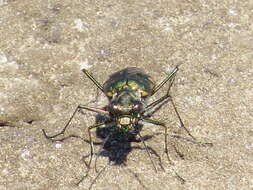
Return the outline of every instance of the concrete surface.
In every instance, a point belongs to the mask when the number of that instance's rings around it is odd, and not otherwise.
[[[201,190],[206,189],[218,190],[253,189],[253,89],[253,68],[252,64],[253,54],[253,1],[247,0],[236,1],[232,0],[197,0],[193,1],[181,0],[176,1],[172,0],[153,1],[149,0],[110,0],[106,1],[70,0],[0,0],[0,190],[89,189],[93,181],[92,189],[104,190],[181,189]],[[159,171],[156,173],[141,143],[136,142],[128,143],[127,146],[136,147],[126,152],[126,164],[109,165],[107,151],[100,155],[97,162],[99,170],[106,166],[106,170],[94,181],[97,176],[93,163],[90,175],[77,188],[75,184],[84,175],[87,170],[82,158],[89,153],[87,127],[95,122],[96,114],[88,112],[78,113],[65,135],[75,134],[83,138],[70,138],[62,142],[52,142],[44,138],[41,129],[45,129],[49,135],[55,134],[61,130],[79,103],[100,107],[107,104],[107,100],[83,74],[80,69],[87,68],[102,83],[114,72],[129,66],[141,67],[157,81],[161,81],[169,71],[181,63],[181,66],[171,92],[186,126],[197,139],[213,143],[214,147],[205,147],[194,144],[182,138],[177,139],[170,135],[169,140],[169,153],[175,165],[169,164],[164,153],[163,129],[150,124],[143,127],[142,136],[156,134],[151,138],[146,140],[147,144],[161,156],[165,172],[161,171],[158,160],[154,154],[151,154]],[[171,105],[167,104],[154,114],[154,118],[165,121],[170,128],[187,138],[187,134],[179,128],[179,123]],[[93,134],[95,142],[102,142],[94,130]],[[166,86],[154,97],[157,98],[166,92]],[[185,184],[181,184],[175,173],[185,179]],[[102,147],[99,143],[95,145],[96,153]]]

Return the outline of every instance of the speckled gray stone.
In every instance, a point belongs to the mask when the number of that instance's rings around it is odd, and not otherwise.
[[[41,130],[45,129],[49,135],[58,133],[63,127],[79,103],[100,107],[107,104],[107,100],[83,74],[80,69],[87,68],[102,83],[114,72],[129,66],[141,67],[157,81],[161,81],[176,65],[181,65],[171,92],[185,125],[197,139],[214,143],[213,147],[202,147],[181,139],[169,138],[169,153],[174,163],[172,167],[168,162],[164,153],[164,140],[163,129],[152,125],[143,126],[143,135],[158,134],[145,142],[160,155],[166,172],[155,172],[145,150],[133,149],[127,156],[127,165],[108,165],[108,156],[100,156],[98,160],[98,169],[108,166],[91,188],[98,190],[121,190],[208,189],[222,190],[243,189],[253,189],[253,121],[253,67],[252,14],[253,2],[248,0],[236,1],[203,0],[189,1],[180,0],[176,1],[165,0],[161,1],[141,0],[121,1],[111,0],[107,1],[35,0],[16,1],[12,0],[0,0],[0,190],[43,190],[88,189],[96,176],[95,170],[91,169],[90,176],[76,188],[75,183],[85,174],[86,168],[82,158],[90,152],[89,144],[81,139],[73,138],[53,143],[45,138]],[[96,114],[87,112],[77,114],[66,133],[78,135],[84,139],[88,140],[87,127],[94,124]],[[169,104],[162,107],[153,117],[166,122],[169,128],[187,136],[179,127],[179,123],[171,105]],[[187,182],[182,185],[175,175],[175,171]],[[132,142],[132,147],[142,147],[142,143]],[[94,130],[93,135],[96,142],[101,141]],[[165,93],[165,86],[155,98]],[[183,159],[174,151],[177,150],[183,155]],[[153,155],[155,162],[159,168],[158,159]],[[96,153],[102,145],[95,145]]]

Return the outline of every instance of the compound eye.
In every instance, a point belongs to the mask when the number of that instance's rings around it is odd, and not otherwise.
[[[122,111],[123,107],[122,109],[122,106],[118,105],[113,105],[112,108],[114,112],[121,111]]]

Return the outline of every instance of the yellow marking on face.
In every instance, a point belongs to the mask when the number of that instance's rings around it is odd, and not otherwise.
[[[112,97],[113,95],[114,94],[110,91],[109,91],[105,94],[109,97]]]
[[[140,92],[142,97],[148,96],[149,94],[149,93],[145,91],[142,91]]]

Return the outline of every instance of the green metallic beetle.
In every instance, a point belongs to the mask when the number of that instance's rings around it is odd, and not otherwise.
[[[145,109],[146,104],[146,100],[153,92],[154,84],[150,77],[142,72],[139,68],[127,68],[114,74],[107,80],[103,86],[103,90],[110,101],[110,103],[108,107],[108,111],[113,119],[114,117],[119,128],[128,133],[130,129],[131,130],[141,117]]]
[[[130,67],[119,71],[111,75],[107,81],[102,85],[85,69],[82,70],[87,77],[106,95],[109,100],[109,104],[104,108],[96,108],[79,104],[76,109],[60,133],[52,136],[47,135],[43,128],[43,132],[46,138],[55,141],[54,138],[64,133],[66,129],[77,112],[83,109],[105,115],[109,118],[109,122],[102,122],[88,127],[89,138],[91,155],[88,164],[88,171],[86,177],[88,174],[94,152],[91,129],[99,127],[108,124],[114,124],[114,129],[115,129],[127,134],[133,131],[136,132],[142,142],[155,169],[157,172],[157,170],[153,161],[150,153],[140,133],[137,128],[139,122],[144,122],[162,126],[165,131],[165,137],[164,141],[165,145],[165,152],[169,161],[171,161],[168,154],[167,141],[167,128],[164,122],[151,119],[148,112],[157,106],[169,100],[172,104],[176,114],[182,127],[195,142],[196,139],[190,133],[184,125],[180,117],[172,98],[169,94],[170,89],[172,86],[178,69],[178,65],[166,77],[162,82],[156,85],[149,75],[145,74],[141,69],[134,67]],[[167,93],[157,100],[149,104],[147,103],[147,99],[152,96],[167,83],[169,82]],[[83,179],[78,182],[79,184]]]

